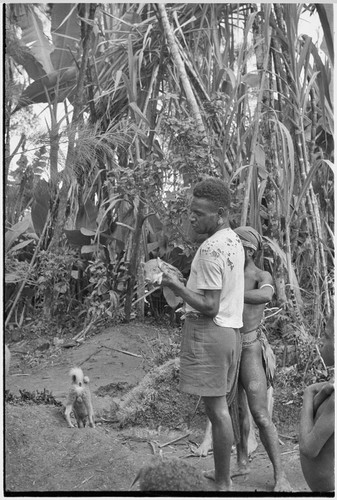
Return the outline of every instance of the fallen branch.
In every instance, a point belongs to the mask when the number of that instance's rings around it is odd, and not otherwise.
[[[148,443],[150,446],[154,455],[156,454],[155,444],[151,441],[148,441]]]
[[[74,341],[78,339],[83,336],[83,339],[93,325],[94,325],[95,321],[91,321],[87,326],[71,339],[74,340]]]
[[[283,455],[293,453],[298,451],[297,448],[296,449],[284,452],[281,453],[281,455]]]
[[[98,348],[98,349],[84,360],[80,363],[79,362],[79,366],[83,365],[85,362],[89,360],[89,359],[100,351],[100,348]]]
[[[123,443],[123,444],[128,441],[143,442],[149,443],[148,438],[144,437],[133,436],[133,435],[128,436],[122,435],[124,440]]]
[[[143,358],[142,357],[142,356],[138,354],[132,353],[128,351],[119,349],[118,348],[114,348],[103,345],[100,346],[111,350],[112,350],[128,355],[135,357]]]
[[[212,451],[208,451],[206,456],[202,455],[199,455],[193,452],[190,453],[186,455],[184,455],[180,457],[178,457],[182,459],[193,458],[198,458],[200,459],[207,458],[207,456],[209,456],[213,455],[213,451],[211,450]]]
[[[160,445],[158,445],[158,448],[163,448],[170,445],[175,443],[187,437],[191,434],[189,431],[188,433],[180,437],[176,438],[175,439],[168,442],[164,444]]]
[[[278,437],[279,436],[285,439],[293,440],[297,440],[297,437],[295,436],[290,436],[278,433]]]

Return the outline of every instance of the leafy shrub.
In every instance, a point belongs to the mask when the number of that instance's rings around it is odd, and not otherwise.
[[[37,391],[31,392],[25,389],[21,389],[23,390],[19,390],[20,396],[14,395],[8,391],[6,391],[5,396],[5,400],[7,403],[16,404],[28,403],[31,404],[41,404],[57,406],[62,406],[61,402],[56,400],[52,394],[49,390],[43,389],[43,391]]]
[[[63,249],[63,253],[57,253],[41,250],[39,257],[39,264],[37,268],[37,285],[36,298],[41,301],[45,309],[52,315],[56,313],[60,314],[68,311],[71,300],[71,273],[76,256],[75,251],[68,249]]]
[[[98,321],[105,318],[109,318],[111,319],[115,317],[118,309],[119,303],[118,293],[111,289],[111,280],[108,271],[107,262],[98,257],[95,261],[90,261],[86,270],[89,280],[91,293],[85,299],[86,318],[85,322],[86,324]]]

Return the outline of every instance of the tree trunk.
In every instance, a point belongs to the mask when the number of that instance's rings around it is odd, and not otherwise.
[[[139,260],[139,251],[141,243],[142,233],[142,228],[144,220],[145,198],[144,193],[141,193],[140,195],[137,214],[135,231],[132,244],[129,268],[129,277],[126,294],[125,303],[125,321],[129,322],[131,318],[131,314],[133,297],[135,285],[136,285],[137,271]]]

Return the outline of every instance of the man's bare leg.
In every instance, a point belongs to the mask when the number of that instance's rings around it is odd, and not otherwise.
[[[249,466],[248,447],[248,439],[250,428],[250,422],[248,410],[248,405],[246,395],[244,390],[240,382],[238,386],[239,410],[240,434],[240,440],[236,447],[237,453],[237,470],[232,476],[232,477],[249,474],[250,470]]]
[[[246,392],[249,406],[251,413],[259,431],[261,441],[272,463],[274,470],[274,478],[275,480],[274,491],[280,492],[293,491],[284,473],[281,461],[278,439],[278,434],[268,411],[267,392],[267,384],[265,372],[263,366],[261,347],[259,343],[256,343],[243,350],[241,360],[240,377],[240,381]]]
[[[231,418],[229,414],[226,396],[220,396],[218,397],[203,397],[206,409],[206,412],[212,426],[213,447],[215,471],[210,474],[205,474],[206,477],[215,480],[217,491],[230,491],[232,485],[230,475],[230,468],[231,450],[234,438]]]
[[[206,457],[211,450],[213,449],[212,434],[212,426],[210,421],[207,416],[207,419],[204,437],[202,442],[198,448],[194,451],[195,454],[204,457]]]
[[[248,408],[248,404],[245,392],[239,384],[239,398],[240,432],[241,439],[239,444],[237,446],[237,454],[238,470],[231,476],[234,477],[242,474],[246,474],[250,471],[248,465],[249,461],[248,458],[250,453],[249,448],[249,442],[251,433],[254,433],[253,436],[255,438],[255,431],[251,429],[252,418]],[[212,426],[207,416],[206,419],[206,424],[205,431],[202,443],[194,451],[195,454],[199,456],[206,457],[209,452],[213,450],[212,433]],[[254,449],[256,449],[257,443]]]

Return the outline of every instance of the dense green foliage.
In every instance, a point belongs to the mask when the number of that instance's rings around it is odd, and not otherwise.
[[[104,4],[7,4],[6,9],[5,99],[6,211],[6,325],[13,321],[22,325],[27,310],[41,311],[46,318],[76,311],[86,327],[104,318],[121,320],[144,314],[144,301],[134,302],[145,293],[140,263],[158,255],[186,272],[197,241],[188,223],[188,202],[191,184],[206,174],[220,177],[229,182],[233,195],[232,226],[251,224],[264,234],[266,263],[276,282],[275,306],[281,310],[275,325],[282,338],[292,330],[290,342],[310,342],[310,334],[317,338],[331,310],[333,289],[333,114],[331,94],[333,61],[331,4],[209,4]],[[316,21],[324,43],[320,46],[299,28],[302,15]],[[43,122],[49,122],[45,129],[37,116],[43,109]],[[13,136],[19,138],[13,150]]]

